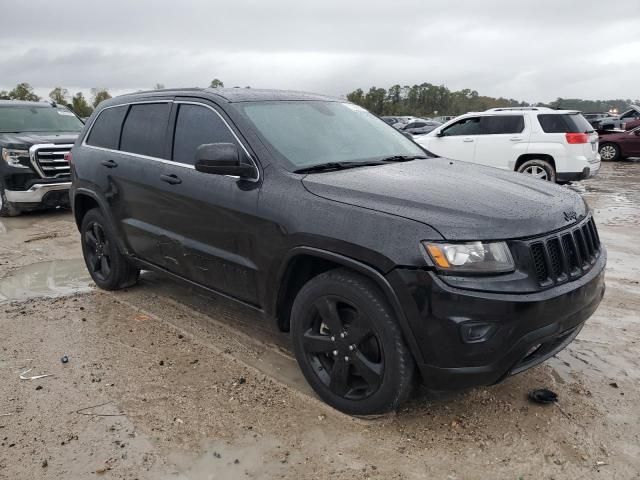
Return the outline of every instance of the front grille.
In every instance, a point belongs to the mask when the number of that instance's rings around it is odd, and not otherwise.
[[[592,217],[579,225],[570,229],[531,243],[529,247],[537,281],[542,286],[547,286],[563,282],[581,276],[587,272],[595,262],[600,253],[600,241],[594,221]]]
[[[31,148],[31,157],[33,165],[41,176],[45,178],[50,178],[65,177],[70,175],[70,166],[67,160],[64,159],[65,154],[70,151],[72,145],[37,145]]]

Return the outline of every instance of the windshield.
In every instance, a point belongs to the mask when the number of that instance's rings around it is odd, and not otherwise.
[[[0,107],[0,133],[37,132],[77,132],[81,131],[84,125],[72,112],[64,108],[57,108],[46,105],[44,106],[12,106]]]
[[[349,103],[313,101],[279,101],[277,102],[253,102],[237,104],[237,108],[241,110],[271,147],[289,170],[296,170],[322,164],[337,162],[343,163],[368,161],[393,156],[426,156],[425,151],[386,123],[360,107]]]

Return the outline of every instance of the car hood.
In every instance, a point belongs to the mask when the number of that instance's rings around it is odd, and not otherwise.
[[[579,195],[568,188],[531,178],[525,175],[443,158],[431,158],[381,166],[363,167],[339,171],[309,174],[302,181],[308,191],[323,198],[403,217],[424,223],[435,229],[447,240],[482,240],[519,238],[539,235],[562,228],[583,218],[588,212],[588,207]]]
[[[33,145],[38,144],[73,144],[78,136],[80,132],[20,132],[18,133],[0,133],[0,145],[9,148],[23,148],[27,149]]]

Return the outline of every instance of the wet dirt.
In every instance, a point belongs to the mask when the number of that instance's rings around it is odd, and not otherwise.
[[[602,304],[569,348],[544,364],[493,387],[436,395],[419,391],[399,413],[374,419],[353,419],[324,406],[309,390],[290,353],[289,340],[249,310],[146,271],[137,287],[111,294],[92,288],[83,273],[77,230],[70,213],[52,212],[2,220],[0,243],[0,292],[11,299],[0,305],[0,416],[0,436],[0,478],[84,479],[88,478],[157,479],[301,478],[378,479],[592,478],[617,479],[640,478],[640,318],[640,247],[636,241],[640,233],[640,162],[604,163],[599,176],[575,186],[594,209],[601,238],[608,248],[607,291]],[[559,405],[545,407],[529,403],[525,395],[533,387],[549,387],[560,395]],[[31,381],[20,380],[18,375],[26,369],[53,376]],[[110,402],[89,410],[79,409]]]

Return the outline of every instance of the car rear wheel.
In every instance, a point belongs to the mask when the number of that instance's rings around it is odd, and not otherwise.
[[[518,172],[527,174],[539,179],[554,182],[556,181],[556,172],[553,166],[549,161],[541,159],[533,159],[523,162],[517,169]]]
[[[100,209],[95,208],[86,213],[81,223],[81,245],[86,265],[93,280],[100,288],[108,290],[116,290],[134,285],[138,279],[140,270],[129,263],[125,256],[121,254],[116,242],[116,238]]]
[[[599,146],[599,151],[602,161],[614,161],[620,159],[620,151],[619,147],[615,144],[611,143],[604,143]]]
[[[415,366],[413,358],[404,341],[399,327],[382,293],[371,280],[345,269],[336,269],[314,277],[299,292],[292,307],[291,329],[296,357],[304,376],[315,391],[326,403],[343,412],[355,415],[379,414],[394,410],[408,398],[413,387]]]

